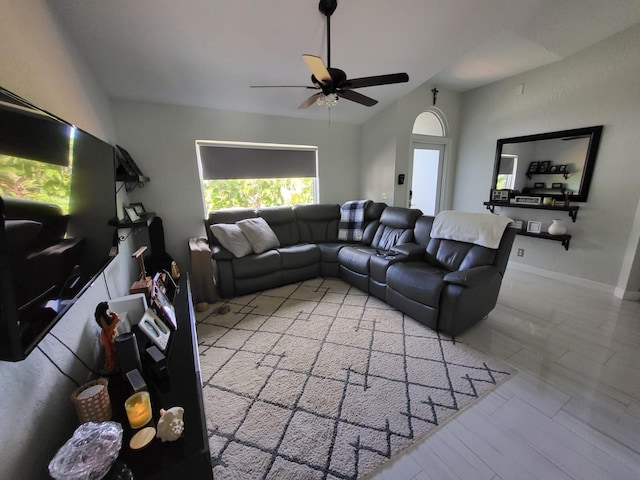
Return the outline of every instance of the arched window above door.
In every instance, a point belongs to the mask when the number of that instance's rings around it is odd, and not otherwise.
[[[426,111],[417,116],[413,126],[412,133],[415,134],[443,137],[445,136],[445,131],[443,122],[437,114],[431,111]]]

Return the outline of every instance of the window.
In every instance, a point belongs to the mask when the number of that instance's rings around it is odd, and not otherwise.
[[[503,154],[501,157],[500,166],[497,177],[496,184],[496,189],[514,189],[515,176],[517,169],[517,165],[518,155],[513,155]]]
[[[197,141],[196,145],[201,176],[203,197],[205,212],[222,208],[239,207],[255,208],[310,203],[316,202],[317,178],[317,147],[308,146],[230,142]]]
[[[431,111],[426,111],[417,116],[412,131],[413,134],[427,135],[432,136],[441,137],[445,136],[445,129],[441,118],[435,113]]]

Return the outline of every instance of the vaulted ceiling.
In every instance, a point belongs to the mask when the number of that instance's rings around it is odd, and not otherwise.
[[[303,88],[249,88],[253,85],[311,85],[310,75],[301,54],[311,54],[326,57],[326,18],[318,11],[318,0],[56,0],[48,3],[109,97],[312,119],[327,119],[326,107],[296,108],[313,92]],[[493,82],[566,57],[640,22],[640,0],[340,0],[331,20],[331,66],[345,70],[349,78],[407,71],[409,83],[364,88],[357,91],[380,101],[375,107],[367,107],[342,99],[331,111],[331,121],[361,123],[428,80],[440,87],[463,91]]]

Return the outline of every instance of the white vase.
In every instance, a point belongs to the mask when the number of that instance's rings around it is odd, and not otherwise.
[[[552,235],[563,235],[565,234],[567,230],[563,220],[557,219],[553,219],[551,224],[548,228],[548,233]]]

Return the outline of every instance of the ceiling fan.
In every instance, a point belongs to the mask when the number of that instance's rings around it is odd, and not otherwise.
[[[281,85],[277,86],[259,85],[251,88],[288,87],[296,87],[319,90],[304,101],[298,108],[307,108],[315,103],[329,107],[334,106],[340,97],[369,107],[376,105],[378,101],[353,90],[359,88],[382,85],[408,82],[409,78],[407,73],[398,73],[349,79],[343,70],[331,67],[330,24],[330,19],[337,7],[337,0],[319,0],[319,10],[327,18],[327,63],[326,67],[321,57],[304,53],[303,58],[312,74],[311,78],[312,86]]]

